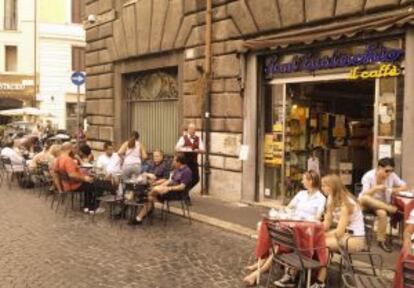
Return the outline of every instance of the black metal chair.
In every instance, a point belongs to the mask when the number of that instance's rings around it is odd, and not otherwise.
[[[182,191],[174,191],[175,193],[168,195],[169,194],[164,195],[164,198],[162,202],[161,211],[161,217],[164,222],[165,226],[167,222],[168,215],[170,212],[170,202],[180,202],[183,214],[182,216],[189,219],[189,222],[191,225],[192,221],[191,215],[190,213],[189,204],[187,200],[188,199],[189,191],[190,190],[186,189]]]
[[[406,260],[402,262],[403,274],[403,287],[406,288],[414,288],[414,261],[410,260]]]
[[[133,183],[125,183],[124,194],[125,197],[125,193],[132,193],[132,199],[126,199],[123,196],[122,199],[124,200],[122,204],[124,213],[128,216],[128,220],[131,224],[134,220],[135,216],[137,213],[138,209],[143,209],[144,205],[148,200],[148,188],[149,188],[147,184]],[[149,220],[151,216],[151,212],[148,216]]]
[[[106,203],[109,208],[109,216],[111,220],[113,217],[114,207],[117,205],[122,206],[122,203],[124,199],[123,195],[117,195],[116,190],[113,188],[112,183],[110,180],[97,180],[95,183],[96,189],[100,190],[104,192],[109,192],[109,194],[101,196],[102,197],[96,198],[102,203]]]
[[[58,172],[57,175],[58,176],[61,187],[61,191],[57,190],[52,200],[51,207],[52,208],[55,201],[57,203],[55,212],[56,211],[57,213],[59,206],[60,206],[64,204],[68,194],[72,195],[71,196],[71,206],[73,210],[74,208],[74,201],[76,196],[79,196],[80,210],[82,207],[82,196],[85,192],[80,190],[67,191],[63,189],[62,181],[69,182],[73,181],[70,177],[66,172]],[[68,206],[66,206],[65,213],[66,215]]]
[[[328,249],[325,247],[315,247],[311,249],[300,249],[293,229],[281,223],[276,222],[267,224],[268,226],[269,235],[272,245],[272,267],[271,267],[266,287],[269,287],[275,268],[273,267],[281,265],[294,268],[301,273],[300,274],[299,283],[297,287],[302,287],[306,282],[306,287],[310,287],[311,275],[311,270],[319,269],[326,266],[317,260],[305,255],[304,252],[312,254],[316,251],[322,249]],[[275,247],[283,247],[288,249],[293,252],[279,254],[275,252]]]
[[[358,255],[361,257],[368,256],[373,259],[375,258],[374,262],[376,265],[373,264],[364,266],[354,264],[351,259],[349,253],[342,247],[340,247],[340,252],[343,260],[344,266],[344,273],[340,273],[345,287],[350,288],[387,288],[392,287],[392,283],[388,280],[380,276],[384,270],[393,270],[391,269],[383,269],[383,260],[381,255],[369,252],[365,252],[353,253],[354,256]],[[377,272],[374,274],[368,274],[368,272],[373,270],[373,269]]]
[[[21,174],[21,172],[17,171],[15,171],[15,169],[10,158],[3,156],[2,155],[1,159],[4,170],[6,174],[6,178],[8,185],[9,189],[10,189],[13,183],[14,179],[15,179],[18,181]]]

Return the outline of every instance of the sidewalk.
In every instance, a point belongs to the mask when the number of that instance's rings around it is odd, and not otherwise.
[[[226,202],[209,197],[196,195],[197,196],[192,196],[192,205],[190,208],[191,215],[194,220],[202,222],[250,237],[255,237],[257,233],[256,230],[257,224],[260,220],[263,213],[267,213],[268,208],[256,206],[251,206],[246,204]],[[178,214],[182,214],[179,204],[174,204],[171,208],[171,212]]]
[[[190,208],[192,219],[201,222],[221,228],[232,232],[241,234],[255,239],[257,235],[256,227],[258,222],[262,219],[261,215],[268,212],[269,208],[258,206],[226,202],[206,196],[194,195],[196,196],[192,196],[192,205]],[[385,267],[389,267],[394,268],[396,262],[399,256],[400,247],[396,246],[395,245],[393,253],[387,253],[377,247],[376,243],[372,243],[372,252],[380,254],[383,258]],[[182,213],[181,208],[175,203],[171,208],[172,213],[181,215]],[[365,262],[369,259],[361,259],[361,261]]]

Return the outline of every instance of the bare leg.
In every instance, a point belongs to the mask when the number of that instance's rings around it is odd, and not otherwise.
[[[260,275],[269,270],[272,264],[272,255],[269,255],[267,259],[266,259],[264,263],[260,268],[261,269],[257,269],[248,275],[243,279],[243,281],[247,286],[251,286],[255,285],[258,280],[259,276]]]

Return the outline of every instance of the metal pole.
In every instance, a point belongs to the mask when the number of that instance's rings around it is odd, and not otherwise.
[[[80,135],[79,131],[80,125],[80,109],[81,111],[80,102],[80,85],[77,85],[77,129],[76,127],[77,135],[77,145],[79,145],[80,137],[79,139]]]
[[[37,106],[36,105],[37,87],[37,0],[35,0],[34,3],[34,48],[34,93],[31,105],[33,107]]]
[[[205,179],[204,184],[205,186],[203,190],[204,194],[209,195],[209,184],[210,166],[209,162],[210,146],[210,119],[211,101],[210,97],[211,73],[212,41],[212,0],[207,0],[206,7],[206,21],[205,44],[205,79],[204,108],[204,114],[203,116],[205,124],[205,162],[204,177]]]

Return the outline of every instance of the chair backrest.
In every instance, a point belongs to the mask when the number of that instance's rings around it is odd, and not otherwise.
[[[293,229],[289,227],[278,222],[270,222],[272,223],[267,223],[268,230],[269,232],[269,236],[272,243],[272,248],[275,246],[280,246],[297,251],[298,248],[297,248],[295,236]]]
[[[413,261],[405,260],[407,261],[403,261],[403,287],[406,288],[413,288],[414,286],[414,261]]]
[[[372,241],[373,241],[374,237],[374,233],[375,215],[367,214],[364,213],[364,226],[365,230],[367,247],[370,249]]]
[[[359,195],[362,191],[363,186],[362,183],[355,183],[354,186],[354,190],[353,188],[354,195],[358,197]]]

